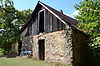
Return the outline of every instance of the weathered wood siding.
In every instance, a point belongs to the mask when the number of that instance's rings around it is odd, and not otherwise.
[[[52,14],[48,11],[45,9],[44,12],[44,33],[58,31],[64,29],[65,29],[65,25],[58,19]],[[35,16],[34,14],[31,21],[30,19],[30,22],[27,27],[26,29],[28,29],[23,31],[24,36],[27,36],[39,34],[39,11],[45,8],[42,7],[38,9],[35,13]]]
[[[34,18],[32,20],[32,34],[30,35],[34,35],[38,34],[39,30],[38,25],[38,18],[37,13],[35,17],[34,15]],[[30,27],[31,27],[31,26],[30,25]]]
[[[65,25],[58,19],[52,14],[48,11],[46,9],[45,11],[45,32],[51,32],[60,30],[65,29]]]

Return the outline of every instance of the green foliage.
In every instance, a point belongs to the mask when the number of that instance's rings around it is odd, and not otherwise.
[[[75,7],[79,12],[79,15],[75,16],[77,20],[78,19],[80,22],[78,26],[78,28],[81,28],[79,29],[84,30],[85,33],[91,36],[90,39],[91,40],[90,45],[92,48],[93,49],[99,50],[100,52],[100,0],[87,0],[80,2],[80,4],[76,4]]]
[[[0,48],[0,56],[3,55],[3,49]]]
[[[11,47],[10,47],[12,43],[13,43],[19,40],[19,34],[18,34],[21,28],[27,21],[30,17],[29,18],[30,14],[31,16],[32,10],[29,9],[27,10],[18,11],[13,5],[14,5],[13,1],[7,0],[0,0],[0,48],[4,49],[6,51],[10,51]]]

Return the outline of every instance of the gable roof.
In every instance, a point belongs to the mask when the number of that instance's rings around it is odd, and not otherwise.
[[[60,11],[58,11],[57,10],[39,1],[39,3],[49,11],[51,10],[52,12],[55,13],[58,17],[60,17],[61,19],[75,27],[79,23],[78,21],[62,13]],[[46,8],[46,7],[48,7]],[[47,8],[48,8],[48,9]]]
[[[32,16],[35,16],[33,14],[34,14],[37,8],[38,6],[39,8],[39,4],[40,5],[46,9],[60,20],[65,24],[69,24],[74,27],[79,23],[78,21],[64,14],[59,11],[58,11],[55,9],[39,1],[38,1],[37,5],[34,10],[34,12],[32,14],[31,18],[29,20],[22,28],[20,32],[20,33],[24,31],[24,30],[30,22],[30,21],[32,18]]]

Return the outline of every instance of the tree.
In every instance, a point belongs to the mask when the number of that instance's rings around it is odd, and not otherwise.
[[[27,10],[18,11],[13,5],[14,5],[13,1],[7,0],[0,0],[0,48],[1,48],[5,51],[10,51],[11,48],[8,46],[11,46],[11,44],[17,41],[19,41],[19,35],[18,34],[22,26],[26,23],[30,16],[32,12],[33,11],[29,9]]]
[[[100,0],[85,0],[81,2],[79,3],[81,4],[76,4],[75,7],[79,12],[79,15],[75,16],[76,18],[77,19],[81,22],[78,24],[78,28],[81,28],[79,29],[84,30],[85,33],[91,36],[90,38],[91,42],[90,43],[90,48],[91,46],[93,50],[94,49],[100,52]],[[98,55],[96,51],[94,52]]]

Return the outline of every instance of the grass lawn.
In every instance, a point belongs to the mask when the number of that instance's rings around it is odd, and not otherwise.
[[[0,66],[68,66],[66,65],[65,65],[57,63],[49,63],[47,62],[34,59],[22,58],[23,57],[12,58],[0,57]]]

